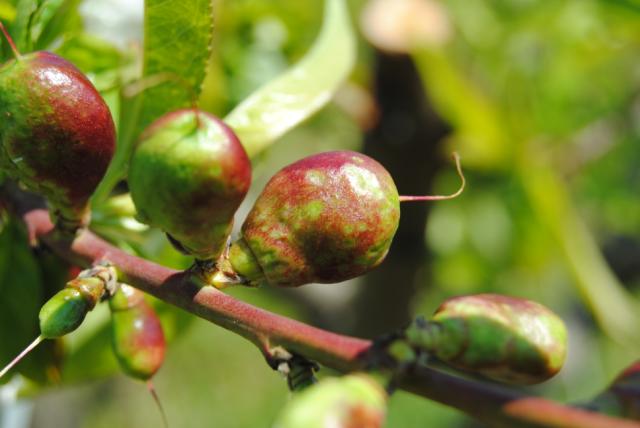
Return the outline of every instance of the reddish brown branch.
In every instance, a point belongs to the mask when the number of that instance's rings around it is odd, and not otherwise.
[[[112,246],[87,230],[72,241],[54,231],[47,212],[36,199],[18,190],[5,187],[3,192],[9,206],[24,220],[31,242],[41,241],[67,260],[86,267],[100,260],[108,259],[119,269],[124,281],[156,297],[245,337],[266,353],[277,345],[342,372],[361,369],[365,362],[363,357],[372,345],[370,341],[336,334],[251,306],[219,291],[212,287],[199,285],[186,273],[176,271],[128,254]],[[536,397],[527,396],[504,388],[464,379],[426,367],[416,367],[401,380],[401,388],[463,411],[492,426],[507,427],[622,428],[640,427],[640,423],[606,416]]]

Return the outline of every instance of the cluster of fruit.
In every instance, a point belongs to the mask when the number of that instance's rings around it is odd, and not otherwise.
[[[382,262],[388,252],[400,219],[400,201],[439,200],[457,196],[465,185],[457,155],[455,160],[463,183],[459,191],[449,196],[400,196],[389,173],[377,161],[357,152],[341,151],[316,154],[285,167],[269,181],[242,225],[240,238],[230,243],[234,215],[251,184],[251,162],[234,132],[219,119],[194,107],[165,114],[142,134],[131,161],[128,182],[140,221],[162,229],[176,248],[196,259],[191,272],[219,289],[232,285],[295,287],[312,282],[335,283],[364,274]],[[7,174],[47,198],[57,230],[72,237],[89,222],[89,198],[106,171],[115,149],[115,128],[107,106],[89,80],[70,63],[52,53],[40,52],[22,55],[14,48],[16,58],[0,67],[0,111],[2,115],[0,167]],[[458,368],[510,383],[533,383],[545,380],[560,370],[566,351],[566,332],[562,321],[549,310],[531,301],[492,295],[458,297],[445,302],[429,321],[415,321],[398,340],[405,345],[409,361],[415,363],[427,354]],[[85,271],[45,304],[40,313],[41,334],[33,346],[45,338],[58,338],[74,330],[100,299],[108,299],[112,313],[113,349],[126,374],[148,381],[161,365],[166,342],[157,316],[138,290],[116,282],[117,268],[106,263]],[[322,381],[299,394],[284,411],[278,427],[315,426],[330,416],[344,426],[381,426],[388,385],[379,386],[379,379],[366,373]],[[302,422],[311,415],[314,422]]]
[[[3,118],[0,157],[0,167],[5,174],[20,181],[27,188],[46,196],[57,231],[73,238],[78,230],[89,224],[89,199],[106,172],[115,150],[115,128],[108,106],[88,79],[73,65],[57,55],[47,52],[20,54],[2,25],[0,25],[16,57],[0,67],[0,109]],[[117,270],[108,263],[83,271],[42,306],[39,316],[41,333],[29,347],[0,372],[0,378],[43,340],[61,337],[75,330],[100,300],[108,299],[112,315],[111,326],[113,351],[124,372],[135,378],[149,381],[162,364],[165,350],[165,340],[159,317],[140,292],[125,284],[117,284]]]

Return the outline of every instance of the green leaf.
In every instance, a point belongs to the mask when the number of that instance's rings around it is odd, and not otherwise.
[[[603,256],[593,236],[574,207],[565,184],[540,156],[532,150],[526,156],[527,162],[524,167],[519,168],[519,173],[531,202],[539,217],[547,226],[558,242],[565,258],[565,262],[575,280],[574,284],[601,328],[607,335],[621,344],[636,350],[640,345],[640,332],[637,327],[640,323],[639,302],[623,286],[612,271]]]
[[[14,22],[11,28],[15,42],[19,50],[23,52],[30,52],[34,50],[47,48],[56,38],[60,36],[66,28],[67,23],[72,19],[77,17],[77,6],[80,0],[20,0],[17,5],[17,14]]]
[[[36,259],[27,245],[27,238],[14,222],[10,222],[5,226],[0,235],[0,344],[0,367],[3,367],[39,335],[38,314],[41,305],[44,299],[44,292],[43,279]],[[19,364],[13,373],[21,372],[30,378],[39,382],[46,382],[47,355],[44,349],[36,349]],[[2,382],[6,381],[12,377],[10,373]]]
[[[34,17],[32,32],[33,42],[36,50],[48,49],[57,39],[63,35],[68,36],[71,31],[80,30],[80,25],[81,21],[78,12],[78,6],[81,0],[45,0]]]
[[[29,45],[31,38],[29,34],[30,30],[30,25],[32,18],[39,6],[39,0],[19,0],[16,7],[17,13],[16,17],[10,28],[13,39],[18,49],[22,52],[28,52],[32,49]]]
[[[155,82],[134,98],[124,99],[119,122],[119,134],[118,149],[105,178],[94,196],[94,201],[103,201],[113,187],[125,174],[127,164],[133,147],[133,143],[143,129],[163,114],[178,109],[193,106],[198,97],[205,74],[211,46],[213,23],[213,14],[211,0],[192,0],[187,2],[180,0],[148,0],[145,2],[144,51],[143,79],[147,78],[150,82],[159,77],[159,83]]]
[[[350,73],[355,60],[355,43],[347,8],[344,0],[326,0],[323,27],[313,47],[302,60],[284,73],[255,92],[240,104],[225,118],[225,122],[233,128],[242,142],[249,156],[253,157],[262,151],[284,134],[312,115],[329,102],[333,94]]]
[[[101,39],[85,33],[80,33],[66,39],[54,52],[68,60],[85,73],[92,72],[90,73],[112,72],[122,65],[124,61],[122,53],[112,45]]]
[[[142,129],[163,114],[176,109],[192,106],[198,95],[205,76],[207,61],[210,55],[210,47],[212,38],[213,20],[211,0],[193,0],[186,2],[179,0],[146,0],[145,16],[144,76],[154,76],[162,73],[176,76],[176,80],[171,80],[148,89],[144,92],[138,128]]]

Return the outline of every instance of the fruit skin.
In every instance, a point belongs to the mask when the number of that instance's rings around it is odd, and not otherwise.
[[[291,287],[313,282],[326,283],[340,282],[363,274],[381,263],[388,251],[399,222],[400,213],[398,192],[390,175],[378,162],[360,153],[348,151],[334,151],[311,156],[289,165],[274,175],[258,198],[242,227],[242,239],[231,246],[229,260],[235,271],[255,283],[265,282],[271,285]]]
[[[326,378],[294,395],[290,402],[286,404],[272,428],[382,428],[386,413],[387,394],[374,378],[364,373],[354,373],[338,378]]]
[[[517,384],[532,384],[541,382],[555,375],[561,368],[565,360],[567,348],[567,332],[563,321],[549,309],[535,302],[523,299],[493,294],[481,294],[451,298],[444,302],[436,311],[430,320],[419,320],[410,326],[406,333],[409,342],[454,367],[473,372],[498,381]]]
[[[143,293],[123,283],[119,289],[109,301],[112,317],[111,329],[112,335],[112,346],[116,357],[123,371],[130,376],[142,380],[148,380],[157,372],[163,363],[166,346],[163,330],[159,319],[152,307],[144,298]]]
[[[115,150],[115,128],[108,106],[88,79],[71,63],[52,53],[41,51],[28,54],[7,62],[0,69],[0,135],[2,146],[0,153],[0,164],[4,170],[21,181],[30,189],[47,197],[55,215],[72,227],[82,226],[88,222],[88,200],[104,175]]]
[[[132,158],[129,175],[129,183],[131,194],[141,221],[164,230],[178,245],[180,249],[202,260],[214,259],[219,256],[231,231],[233,216],[248,191],[251,181],[251,165],[244,149],[231,129],[215,116],[205,112],[190,109],[172,112],[158,119],[144,132]]]

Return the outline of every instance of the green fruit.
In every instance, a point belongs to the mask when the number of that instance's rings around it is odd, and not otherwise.
[[[251,182],[251,166],[245,151],[232,130],[211,114],[195,110],[180,110],[163,116],[145,131],[133,156],[129,174],[129,183],[131,194],[141,221],[164,230],[180,250],[203,260],[215,259],[220,255],[231,231],[233,215],[244,198]]]
[[[84,319],[87,313],[92,310],[104,293],[105,289],[105,284],[102,279],[94,277],[88,277],[86,278],[78,278],[67,283],[64,289],[58,292],[43,305],[40,311],[39,316],[41,336],[45,338],[55,338],[63,336],[77,329]]]
[[[242,226],[242,238],[230,246],[229,261],[234,271],[256,286],[262,283],[279,286],[293,287],[312,282],[331,283],[343,281],[363,274],[381,263],[386,255],[398,226],[400,213],[398,192],[390,175],[378,162],[360,153],[347,151],[323,153],[308,157],[292,164],[279,171],[268,183]]]
[[[43,194],[48,200],[59,224],[71,230],[87,223],[89,214],[88,200],[104,175],[115,150],[115,127],[107,105],[88,79],[73,65],[57,55],[47,52],[34,52],[9,61],[0,68],[0,135],[2,147],[0,151],[0,167],[11,175],[24,183],[30,190]]]
[[[149,380],[163,364],[166,345],[164,335],[160,321],[154,310],[144,298],[143,293],[123,283],[120,288],[109,301],[112,317],[111,329],[112,335],[112,345],[114,353],[123,371],[130,376],[142,380]]]
[[[563,321],[549,309],[537,303],[528,300],[492,294],[477,295],[456,297],[445,301],[428,321],[418,319],[406,332],[408,341],[413,345],[432,354],[442,361],[454,367],[479,374],[498,381],[519,384],[531,384],[541,382],[555,375],[561,368],[565,360],[567,348],[567,332]]]
[[[296,394],[283,409],[273,427],[278,428],[382,428],[386,413],[387,394],[374,378],[364,373],[356,373],[337,378],[326,378]]]

